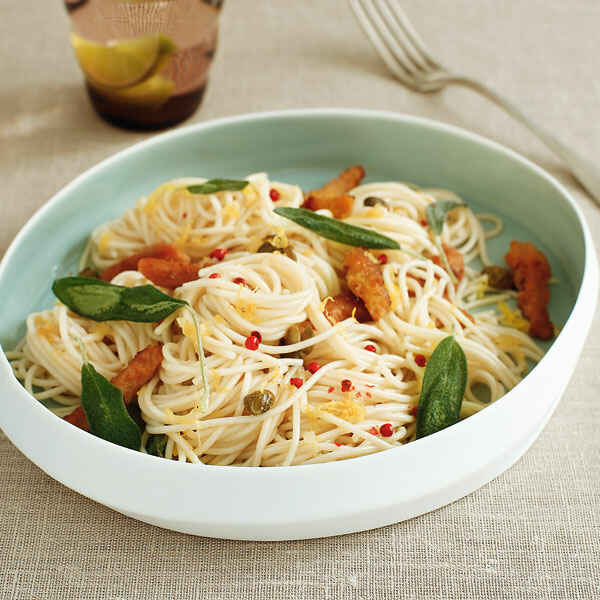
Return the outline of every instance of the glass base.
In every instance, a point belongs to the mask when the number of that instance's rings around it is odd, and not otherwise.
[[[141,107],[126,103],[116,101],[101,94],[86,82],[86,88],[92,104],[97,113],[108,122],[119,127],[134,130],[155,130],[165,128],[176,124],[186,119],[194,113],[200,104],[204,94],[206,86],[204,85],[197,90],[181,95],[174,96],[158,108]]]

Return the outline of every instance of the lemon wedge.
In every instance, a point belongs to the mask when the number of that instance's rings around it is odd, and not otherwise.
[[[129,87],[139,82],[147,76],[157,61],[160,54],[173,52],[173,44],[166,38],[160,35],[148,35],[134,39],[110,42],[106,45],[90,41],[72,32],[71,42],[80,66],[91,83],[114,89]]]
[[[105,94],[114,100],[118,100],[124,103],[150,108],[157,108],[166,102],[173,93],[175,89],[175,83],[171,80],[161,75],[155,75],[145,80],[139,84],[120,90],[114,90]]]
[[[103,86],[96,87],[107,97],[120,102],[148,108],[157,108],[166,102],[175,90],[175,83],[170,79],[160,73],[165,68],[169,61],[170,57],[170,53],[161,53],[157,62],[148,74],[148,76],[135,85],[124,88],[116,89]]]

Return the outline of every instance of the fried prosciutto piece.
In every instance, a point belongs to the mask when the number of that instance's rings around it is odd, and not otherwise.
[[[324,306],[324,314],[331,324],[335,324],[353,316],[360,322],[364,322],[372,320],[362,300],[350,293],[346,292],[342,292],[334,297],[328,299]]]
[[[453,247],[442,243],[443,250],[446,255],[450,268],[458,280],[459,282],[464,275],[465,268],[463,255],[460,251]],[[439,266],[443,266],[442,259],[438,256],[433,256],[432,261]]]
[[[167,288],[174,289],[184,284],[184,283],[198,279],[199,266],[189,262],[179,262],[158,258],[147,257],[139,260],[137,266],[137,270],[156,285]]]
[[[517,301],[524,315],[530,322],[529,334],[543,340],[551,339],[554,334],[554,326],[549,317],[547,306],[550,296],[548,284],[551,277],[551,270],[545,255],[529,242],[511,241],[509,250],[505,256],[506,263],[512,269],[514,274],[513,278],[518,291]]]
[[[356,165],[347,169],[322,187],[318,189],[310,191],[305,198],[304,208],[315,211],[322,209],[326,209],[330,210],[334,217],[339,219],[347,217],[351,214],[354,203],[354,198],[347,193],[360,184],[365,174],[364,168],[360,165]]]
[[[132,270],[137,270],[138,262],[144,258],[153,258],[166,260],[181,263],[189,263],[190,259],[187,255],[174,246],[166,243],[160,243],[148,246],[139,252],[125,258],[103,271],[99,277],[104,281],[109,282],[117,275],[122,272]]]
[[[373,320],[377,321],[391,310],[391,301],[384,283],[382,268],[378,261],[369,253],[361,248],[353,248],[346,257],[345,263],[346,269],[346,282],[351,292],[362,300]]]

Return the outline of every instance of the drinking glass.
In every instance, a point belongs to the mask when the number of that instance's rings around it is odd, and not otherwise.
[[[88,93],[95,110],[106,120],[122,127],[138,129],[155,129],[169,126],[188,118],[199,106],[206,87],[209,70],[216,47],[218,34],[218,19],[223,0],[64,0],[71,22],[71,44],[84,75]]]

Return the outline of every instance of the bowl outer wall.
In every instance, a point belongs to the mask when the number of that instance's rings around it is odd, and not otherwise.
[[[202,135],[203,128],[273,119],[379,118],[398,126],[409,125],[448,132],[460,142],[493,150],[551,184],[579,221],[585,247],[585,266],[577,302],[559,337],[531,374],[498,402],[464,421],[433,436],[393,450],[338,463],[276,468],[250,468],[198,466],[165,461],[115,446],[75,428],[55,416],[27,394],[13,376],[3,354],[0,358],[0,424],[13,443],[46,473],[80,493],[127,514],[166,527],[195,534],[242,539],[287,539],[316,537],[361,530],[405,519],[435,508],[471,492],[504,470],[525,451],[549,418],[567,384],[580,353],[595,310],[598,288],[598,267],[590,234],[579,209],[561,186],[538,167],[513,152],[480,137],[449,126],[417,118],[369,111],[316,110],[283,112],[234,118],[183,128],[138,144],[89,170],[60,192],[32,218],[10,247],[0,267],[0,283],[13,255],[29,233],[57,204],[64,203],[83,186],[90,177],[152,146],[176,142],[181,136]]]

